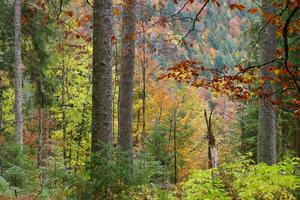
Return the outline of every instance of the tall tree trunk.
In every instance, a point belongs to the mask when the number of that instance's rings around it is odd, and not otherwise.
[[[133,142],[133,146],[136,147],[138,146],[139,137],[138,132],[139,134],[140,124],[140,115],[141,111],[140,108],[137,112],[137,116],[136,129],[132,132],[136,133],[136,136]]]
[[[15,45],[15,110],[16,132],[16,141],[20,146],[22,150],[23,147],[23,123],[22,106],[23,100],[22,87],[23,71],[22,67],[21,50],[21,0],[15,0],[15,39],[14,37],[15,42],[14,47]]]
[[[92,100],[92,153],[97,153],[101,148],[102,144],[112,144],[112,44],[111,39],[113,35],[112,26],[112,0],[95,0],[93,7],[93,76],[92,85],[93,83]]]
[[[217,154],[216,143],[214,135],[212,129],[212,115],[214,108],[215,107],[212,107],[210,113],[208,117],[206,110],[204,110],[204,116],[206,123],[207,127],[207,131],[208,147],[208,164],[209,168],[214,168],[218,167]]]
[[[265,80],[263,87],[263,93],[267,93],[270,95],[264,95],[260,97],[259,102],[259,125],[257,151],[257,162],[264,162],[271,165],[276,163],[276,131],[275,114],[273,106],[270,100],[273,98],[272,91],[273,93],[272,86],[270,80]],[[275,34],[276,28],[274,24],[268,23],[265,27],[262,33],[262,37],[261,46],[262,46],[261,53],[261,63],[265,63],[273,60],[276,47],[276,39]],[[270,6],[271,0],[264,0],[263,3],[264,12],[268,14],[274,14],[274,9]],[[272,78],[273,75],[268,69],[269,66],[263,66],[260,71],[262,77]],[[264,17],[263,21],[263,25],[268,22]]]
[[[146,34],[144,28],[144,22],[142,27],[143,29],[143,57],[142,74],[142,78],[143,94],[142,99],[143,97],[142,108],[143,114],[142,131],[142,150],[144,153],[144,146],[146,134],[146,100]]]
[[[36,102],[37,115],[38,123],[38,142],[37,159],[37,165],[38,167],[42,166],[42,160],[43,160],[42,156],[43,138],[43,123],[42,98],[42,94],[41,87],[42,85],[40,80],[37,80],[36,83],[36,90],[35,94]]]
[[[120,66],[120,114],[119,119],[118,138],[118,142],[122,149],[128,152],[130,157],[132,157],[132,149],[133,143],[132,138],[133,106],[133,99],[134,77],[135,53],[136,27],[136,0],[127,0],[125,4],[123,4],[123,9],[122,22],[123,26],[122,41],[122,52]]]

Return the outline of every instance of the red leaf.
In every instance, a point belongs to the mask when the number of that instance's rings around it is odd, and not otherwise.
[[[114,35],[111,37],[111,40],[114,44],[116,41],[116,37]]]
[[[86,42],[91,42],[92,40],[91,36],[90,38],[89,36],[86,40]]]
[[[189,0],[191,5],[193,2],[194,4],[194,0]]]
[[[235,4],[229,4],[229,7],[232,11],[235,7]]]
[[[71,11],[66,11],[65,14],[70,17],[74,16],[73,15],[73,12]]]

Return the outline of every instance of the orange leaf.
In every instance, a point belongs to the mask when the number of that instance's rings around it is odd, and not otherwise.
[[[245,6],[241,4],[236,4],[236,8],[241,11],[245,9]]]
[[[74,16],[73,15],[73,12],[71,11],[66,11],[65,14],[70,17]]]
[[[233,10],[235,8],[236,8],[241,11],[245,9],[245,6],[241,4],[232,3],[234,4],[229,4],[230,9]]]
[[[194,4],[194,0],[189,0],[191,5],[193,2]]]
[[[251,14],[256,14],[254,13],[258,12],[258,9],[256,8],[252,8],[247,11],[247,12]]]

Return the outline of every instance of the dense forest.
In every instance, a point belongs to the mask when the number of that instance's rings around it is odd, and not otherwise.
[[[131,200],[291,200],[300,199],[300,0],[0,0],[0,200],[67,199],[98,200],[102,199]]]

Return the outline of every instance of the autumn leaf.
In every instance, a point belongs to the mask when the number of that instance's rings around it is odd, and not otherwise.
[[[194,0],[189,0],[190,4],[193,4],[194,2]]]
[[[279,75],[280,71],[280,69],[275,69],[274,72],[276,75]]]
[[[251,14],[256,14],[254,13],[258,12],[258,9],[256,8],[252,8],[247,11],[247,12]]]
[[[118,8],[113,8],[113,13],[115,16],[119,16],[120,14],[120,12]]]
[[[235,7],[235,4],[229,4],[229,7],[232,11]]]
[[[178,4],[178,0],[174,0],[174,4]]]
[[[229,4],[229,7],[232,11],[235,7],[236,8],[241,11],[245,9],[245,6],[241,4],[232,3],[234,4]]]
[[[241,4],[236,4],[236,8],[241,11],[245,9],[245,6]]]
[[[89,37],[86,39],[86,43],[87,41],[88,43],[92,41],[92,39],[93,38]]]
[[[161,80],[167,77],[169,75],[167,74],[163,74],[161,75],[156,79]]]
[[[111,41],[114,43],[116,41],[116,37],[114,35],[111,37]]]
[[[74,16],[73,15],[73,12],[71,11],[66,11],[65,14],[70,17]]]

